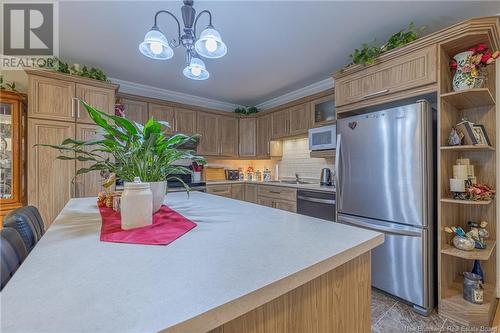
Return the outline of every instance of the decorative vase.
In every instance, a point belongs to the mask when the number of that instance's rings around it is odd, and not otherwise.
[[[153,214],[157,212],[161,207],[163,203],[165,196],[167,192],[167,181],[161,181],[157,182],[150,182],[151,192],[152,190],[153,202]]]
[[[484,274],[482,270],[481,265],[479,260],[474,260],[473,268],[471,272],[472,273],[476,274],[481,277],[481,282],[484,283]]]
[[[481,81],[477,78],[472,77],[471,73],[472,67],[471,68],[470,57],[474,53],[471,51],[467,51],[456,54],[454,58],[457,64],[457,68],[452,81],[453,90],[458,91],[475,88],[479,87],[476,85],[482,85],[484,82],[484,76]]]
[[[460,250],[469,251],[473,250],[475,247],[475,243],[473,239],[466,237],[458,236],[457,234],[452,240],[453,245]]]

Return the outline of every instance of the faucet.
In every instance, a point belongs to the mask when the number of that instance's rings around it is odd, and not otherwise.
[[[296,182],[298,183],[300,181],[299,174],[297,173],[295,173]]]

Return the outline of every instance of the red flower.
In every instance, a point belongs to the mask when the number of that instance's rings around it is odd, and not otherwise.
[[[485,53],[481,58],[481,62],[484,64],[486,64],[489,59],[490,59],[491,55],[489,53]]]
[[[481,52],[480,53],[486,50],[487,50],[487,45],[485,44],[478,44],[476,47],[477,52]]]
[[[455,60],[451,60],[450,64],[450,68],[453,70],[456,70],[457,68],[457,62]]]

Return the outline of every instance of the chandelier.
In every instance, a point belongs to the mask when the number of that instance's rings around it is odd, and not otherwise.
[[[207,58],[222,58],[227,52],[227,48],[221,38],[220,33],[212,26],[212,15],[210,11],[204,9],[196,16],[196,11],[193,7],[193,0],[183,0],[184,4],[181,9],[184,28],[181,36],[181,26],[179,20],[170,12],[165,10],[161,10],[156,13],[154,17],[154,25],[146,34],[143,42],[139,44],[139,49],[142,54],[150,58],[157,60],[167,60],[173,57],[174,53],[173,49],[182,46],[186,49],[186,66],[182,73],[187,77],[194,80],[205,80],[209,78],[209,74],[203,61],[200,56]],[[178,37],[169,41],[157,25],[158,18],[161,13],[168,14],[176,21],[178,29]],[[209,24],[201,33],[198,38],[196,31],[197,20],[204,14],[209,15]]]

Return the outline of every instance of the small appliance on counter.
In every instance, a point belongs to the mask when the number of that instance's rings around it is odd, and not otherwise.
[[[331,186],[333,185],[332,180],[332,173],[330,169],[328,168],[324,168],[321,170],[320,181],[320,185],[325,186]]]
[[[227,169],[229,170],[225,170],[226,176],[226,180],[239,180],[239,171],[237,170],[231,170]]]

